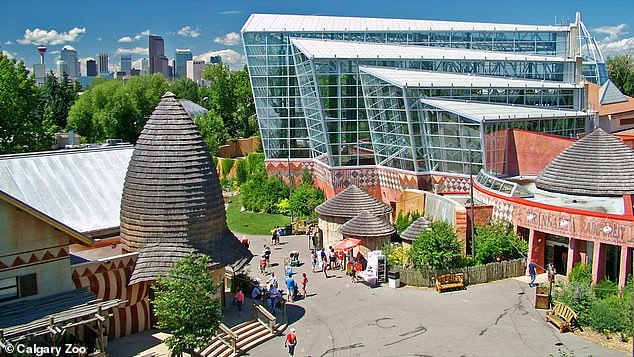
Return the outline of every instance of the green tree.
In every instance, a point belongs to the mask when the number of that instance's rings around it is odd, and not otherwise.
[[[198,103],[200,98],[199,95],[199,88],[198,84],[191,79],[184,77],[186,78],[181,78],[175,81],[170,84],[170,91],[174,93],[179,99],[186,99]]]
[[[57,79],[51,71],[46,77],[44,83],[40,88],[43,102],[44,120],[55,125],[54,131],[65,130],[67,126],[67,119],[71,107],[77,99],[79,89],[75,81],[71,81],[67,74],[64,71],[62,78]]]
[[[289,209],[293,214],[294,216],[302,218],[312,217],[316,214],[314,210],[317,206],[325,201],[325,196],[323,192],[309,184],[303,184],[294,190],[289,201]]]
[[[157,284],[151,286],[155,293],[155,298],[152,302],[158,321],[158,327],[168,331],[173,335],[164,340],[173,354],[181,354],[186,351],[192,355],[195,350],[201,348],[213,338],[222,318],[222,309],[219,299],[215,296],[218,291],[218,286],[214,284],[208,270],[209,262],[208,256],[191,253],[186,257],[177,262],[166,276],[160,276],[157,280]]]
[[[634,96],[634,60],[630,54],[626,54],[608,58],[606,65],[609,77],[618,88],[625,94],[629,96]]]
[[[511,224],[505,221],[494,221],[488,225],[476,226],[475,249],[475,259],[477,264],[486,264],[491,262],[507,260],[525,257],[528,251],[528,243],[515,233]]]
[[[243,69],[232,73],[231,77],[233,88],[233,92],[236,103],[235,120],[241,124],[241,135],[244,137],[248,137],[256,133],[258,129],[254,101],[251,88],[248,70],[246,64]]]
[[[22,61],[17,62],[0,53],[0,154],[4,154],[37,151],[50,149],[53,142],[51,134],[54,130],[53,122],[45,122],[43,117],[41,93],[36,86],[33,78],[29,76],[29,72]]]
[[[219,147],[225,143],[228,138],[228,134],[223,122],[222,117],[213,110],[209,110],[206,114],[195,116],[195,122],[212,156],[218,155],[217,154]]]
[[[168,89],[169,84],[161,74],[143,76],[136,76],[129,79],[125,84],[119,80],[111,80],[97,83],[88,87],[71,108],[68,117],[68,127],[85,137],[90,142],[98,142],[110,138],[118,138],[135,143],[147,119],[159,102],[161,97]]]
[[[430,225],[430,230],[425,230],[420,236],[415,239],[410,250],[410,259],[416,268],[447,269],[458,265],[462,257],[461,247],[457,240],[457,237],[452,226],[445,222],[441,221],[433,221]]]

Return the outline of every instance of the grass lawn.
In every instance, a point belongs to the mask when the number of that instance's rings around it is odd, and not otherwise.
[[[271,230],[275,225],[282,226],[290,222],[290,217],[285,215],[277,214],[256,213],[247,211],[241,212],[242,203],[240,194],[232,197],[227,209],[227,222],[228,226],[233,232],[252,235],[270,235]]]

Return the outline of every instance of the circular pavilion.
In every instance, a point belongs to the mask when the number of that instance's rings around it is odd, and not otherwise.
[[[598,128],[566,149],[547,165],[535,181],[536,187],[547,191],[571,195],[596,196],[621,196],[634,193],[634,152],[617,138]]]
[[[353,238],[360,239],[359,250],[366,258],[370,251],[379,250],[385,244],[389,242],[392,234],[396,231],[394,227],[382,218],[375,216],[367,210],[365,210],[341,226],[339,230],[344,238]]]
[[[343,236],[339,230],[343,224],[367,210],[374,216],[389,224],[389,215],[392,210],[390,206],[380,201],[365,191],[360,189],[356,185],[352,185],[320,205],[315,209],[318,214],[318,224],[320,229],[323,233],[324,243],[324,247],[333,246],[343,239]]]
[[[420,217],[415,221],[406,229],[400,234],[404,246],[411,246],[413,242],[421,233],[429,228],[430,223],[431,222],[424,217]]]
[[[215,271],[223,271],[222,266],[232,270],[239,269],[248,263],[252,255],[227,228],[221,188],[211,157],[197,128],[189,114],[171,92],[164,95],[146,123],[134,149],[125,179],[121,204],[121,216],[120,239],[125,252],[140,252],[129,284],[153,281],[161,274],[166,274],[176,261],[193,251],[208,255]]]

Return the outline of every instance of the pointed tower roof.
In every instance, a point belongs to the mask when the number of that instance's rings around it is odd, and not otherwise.
[[[121,205],[121,242],[125,251],[141,251],[129,284],[155,280],[157,276],[168,272],[175,262],[193,251],[209,255],[213,264],[239,268],[250,261],[251,254],[227,228],[224,206],[220,184],[210,155],[192,119],[173,93],[168,92],[163,97],[147,121],[134,149],[124,183]]]
[[[399,235],[403,240],[410,241],[414,241],[423,231],[429,227],[430,223],[425,217],[420,217],[415,221],[406,229]]]
[[[601,87],[599,91],[599,95],[600,99],[599,100],[601,105],[623,102],[627,101],[626,97],[609,78]]]
[[[352,185],[346,189],[325,202],[316,207],[317,214],[345,218],[352,218],[358,215],[366,209],[375,216],[382,216],[391,212],[392,208],[356,186]]]
[[[599,128],[575,143],[553,159],[536,179],[535,184],[537,188],[553,192],[575,195],[596,196],[619,196],[634,193],[634,152],[617,138]]]
[[[395,228],[391,225],[387,224],[384,220],[372,214],[367,210],[365,210],[341,226],[339,230],[342,234],[349,236],[364,237],[374,237],[390,235],[395,232]]]

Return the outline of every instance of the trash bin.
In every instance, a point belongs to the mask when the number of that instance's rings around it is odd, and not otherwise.
[[[292,224],[286,224],[285,227],[284,232],[285,230],[285,235],[292,235],[293,233],[293,229]]]
[[[280,236],[284,236],[285,234],[285,230],[284,228],[280,228],[278,229],[279,235]]]
[[[400,272],[397,270],[392,270],[388,271],[388,283],[390,288],[396,288],[400,287]]]

